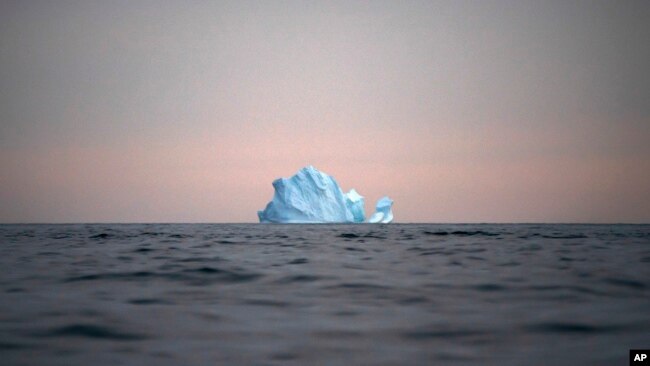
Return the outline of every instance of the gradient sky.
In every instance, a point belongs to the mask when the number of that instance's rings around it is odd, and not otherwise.
[[[294,1],[0,1],[0,222],[257,222],[256,211],[263,208],[273,195],[272,180],[310,164],[336,177],[345,191],[353,187],[366,197],[366,213],[371,214],[376,200],[385,194],[393,198],[396,222],[650,222],[650,1]]]

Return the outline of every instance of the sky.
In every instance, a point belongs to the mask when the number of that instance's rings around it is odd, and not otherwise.
[[[353,187],[365,197],[368,217],[381,195],[392,197],[395,222],[542,222],[649,223],[650,215],[650,2],[646,1],[182,1],[12,1],[0,0],[0,222],[257,222],[257,213],[273,196],[272,180],[290,176],[308,164],[335,177],[345,192]]]

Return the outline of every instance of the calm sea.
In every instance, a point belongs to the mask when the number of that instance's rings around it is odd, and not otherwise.
[[[650,225],[456,225],[410,224],[368,225],[155,224],[111,225],[0,225],[0,365],[504,365],[625,365],[631,348],[650,348]]]

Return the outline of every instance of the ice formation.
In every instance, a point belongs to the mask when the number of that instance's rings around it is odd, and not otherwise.
[[[352,214],[355,222],[362,222],[365,220],[364,197],[362,196],[353,188],[346,195],[346,204],[347,208]]]
[[[379,199],[376,205],[376,211],[370,218],[368,222],[371,223],[388,223],[392,222],[393,218],[393,214],[391,209],[393,202],[389,197],[386,196],[380,199]]]
[[[290,223],[351,223],[356,221],[352,211],[348,207],[348,197],[343,192],[334,178],[318,170],[311,165],[302,169],[290,178],[280,178],[272,182],[275,192],[274,196],[263,211],[258,211],[259,222]],[[350,195],[351,203],[354,207],[354,195]]]
[[[344,194],[335,179],[311,166],[303,168],[290,178],[279,178],[272,182],[275,192],[273,198],[262,211],[258,211],[259,220],[263,223],[360,223],[365,221],[364,197],[352,188],[348,193]],[[392,212],[390,212],[391,200],[385,197],[389,201],[388,208],[382,208],[382,215],[378,222],[390,222],[392,218]],[[378,202],[378,213],[380,211]]]

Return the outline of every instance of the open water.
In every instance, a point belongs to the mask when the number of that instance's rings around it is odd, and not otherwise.
[[[346,225],[177,224],[81,225],[0,225],[0,365],[480,365],[625,365],[631,348],[650,348],[650,225],[436,225],[432,224]]]

